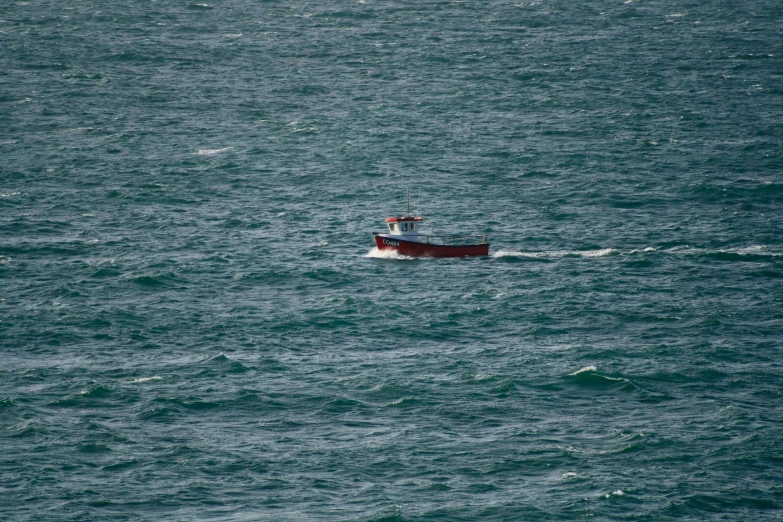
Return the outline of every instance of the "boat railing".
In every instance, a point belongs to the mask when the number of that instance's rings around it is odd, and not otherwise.
[[[459,235],[425,234],[427,235],[420,235],[418,239],[419,242],[425,242],[428,244],[455,246],[477,244],[487,244],[488,240],[487,235]]]
[[[482,244],[488,244],[488,235],[451,235],[432,233],[423,233],[409,239],[419,243],[436,245],[455,246]],[[377,232],[373,232],[373,235],[380,235],[386,233]]]

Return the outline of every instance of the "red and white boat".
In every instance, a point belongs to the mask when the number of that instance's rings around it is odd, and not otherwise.
[[[419,257],[448,257],[487,256],[489,252],[488,236],[441,235],[430,233],[420,233],[419,229],[423,217],[414,217],[410,212],[410,197],[409,195],[407,212],[401,217],[390,217],[386,219],[388,233],[373,232],[378,250],[392,250],[404,256]]]

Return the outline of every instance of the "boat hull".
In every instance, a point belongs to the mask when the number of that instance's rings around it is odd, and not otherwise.
[[[378,250],[392,250],[397,252],[402,255],[413,257],[462,257],[487,256],[489,252],[489,243],[462,245],[440,245],[410,241],[395,238],[383,237],[376,234],[375,239]]]

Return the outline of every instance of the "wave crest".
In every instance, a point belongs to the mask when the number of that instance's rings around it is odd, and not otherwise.
[[[591,366],[584,367],[568,375],[571,376],[576,376],[583,373],[588,372],[593,372],[597,371],[597,367],[593,365],[589,365]]]

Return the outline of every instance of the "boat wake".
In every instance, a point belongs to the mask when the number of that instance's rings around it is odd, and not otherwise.
[[[374,247],[363,257],[390,260],[408,261],[416,259],[415,258],[399,254],[396,250],[389,249],[381,250],[376,247]]]
[[[723,249],[714,250],[684,246],[677,246],[672,248],[662,249],[651,247],[626,251],[610,248],[595,250],[572,250],[532,251],[527,252],[500,249],[490,255],[494,258],[517,258],[540,259],[565,258],[599,258],[617,256],[681,255],[699,256],[728,261],[768,261],[783,256],[783,253],[770,251],[767,247],[757,245],[727,250]]]
[[[511,257],[532,258],[574,257],[591,258],[613,256],[621,253],[617,249],[607,248],[606,249],[585,251],[554,251],[532,252],[528,252],[500,250],[492,254],[493,258]]]

